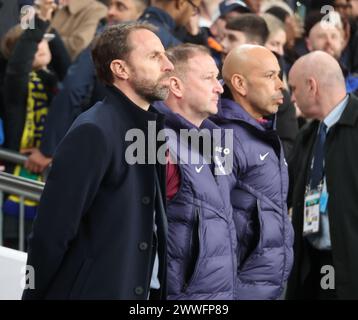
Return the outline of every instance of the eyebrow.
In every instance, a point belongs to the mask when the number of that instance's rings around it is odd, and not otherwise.
[[[278,74],[282,71],[280,70],[270,70],[263,73],[266,75],[273,74]]]

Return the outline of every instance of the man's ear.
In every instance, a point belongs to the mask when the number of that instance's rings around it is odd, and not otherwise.
[[[307,83],[309,92],[313,95],[316,95],[318,90],[318,85],[316,80],[312,77],[311,77],[307,79]]]
[[[246,96],[247,94],[247,88],[245,78],[240,74],[234,74],[231,78],[231,85],[234,90],[242,96]]]
[[[129,77],[126,64],[123,60],[115,59],[117,60],[113,60],[110,65],[110,68],[114,77],[123,80],[127,80]]]
[[[183,84],[181,80],[177,77],[173,76],[169,78],[169,88],[172,93],[178,98],[182,98],[183,96]]]

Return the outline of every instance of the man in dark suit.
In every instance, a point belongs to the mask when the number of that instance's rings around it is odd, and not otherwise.
[[[358,192],[358,154],[357,150],[358,140],[358,100],[356,96],[347,94],[344,77],[338,62],[330,55],[320,50],[301,57],[293,66],[289,74],[289,83],[292,89],[292,99],[306,117],[312,119],[299,133],[289,163],[291,191],[291,203],[293,210],[292,220],[295,232],[295,242],[294,246],[295,262],[288,285],[287,295],[288,299],[358,299],[358,277],[356,271],[358,267],[358,230],[357,226],[358,208],[357,196]]]
[[[109,28],[96,39],[92,55],[99,78],[107,84],[108,93],[106,98],[78,117],[58,147],[42,198],[29,242],[28,263],[35,270],[35,289],[25,288],[23,299],[132,299],[165,298],[166,290],[166,223],[163,200],[165,193],[165,166],[146,161],[142,164],[134,163],[129,151],[128,131],[135,129],[142,133],[146,139],[150,120],[160,130],[163,120],[150,106],[151,101],[164,99],[168,96],[169,74],[174,68],[167,58],[162,44],[150,26],[137,23],[115,25]],[[154,140],[152,144],[140,146],[150,151],[160,147]]]

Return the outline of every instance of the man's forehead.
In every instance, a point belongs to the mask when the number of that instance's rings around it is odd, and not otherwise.
[[[131,32],[130,36],[129,34],[129,39],[134,48],[141,48],[146,49],[150,51],[157,51],[159,50],[164,52],[164,48],[159,38],[151,31],[147,29],[139,29]]]
[[[191,70],[195,69],[196,70],[200,69],[204,71],[206,73],[218,73],[219,71],[213,58],[208,54],[199,54],[192,57],[188,60],[188,64],[189,64]]]
[[[341,31],[341,29],[335,25],[331,23],[318,22],[312,29],[311,28],[310,35],[320,33],[318,34],[329,33],[333,33],[331,32],[340,33]]]

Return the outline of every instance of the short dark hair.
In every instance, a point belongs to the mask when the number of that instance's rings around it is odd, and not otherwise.
[[[258,15],[254,14],[246,13],[248,14],[243,14],[237,18],[231,19],[227,22],[226,27],[227,29],[232,30],[243,32],[248,40],[251,42],[253,41],[258,43],[260,45],[264,45],[267,40],[269,35],[269,31],[266,23],[264,19]]]
[[[184,74],[187,70],[187,66],[188,60],[198,54],[206,54],[210,55],[210,52],[208,48],[204,46],[189,43],[185,43],[168,49],[166,52],[168,58],[173,65],[174,69],[173,73],[179,76],[184,76]]]
[[[122,23],[111,26],[106,29],[98,36],[94,40],[92,44],[92,58],[94,63],[98,78],[106,84],[112,84],[114,80],[112,72],[110,68],[111,62],[116,59],[126,60],[133,49],[133,45],[128,40],[130,34],[134,31],[144,29],[154,32],[157,31],[155,27],[147,23],[137,22],[125,22],[127,23]]]
[[[287,17],[291,15],[290,14],[288,11],[281,7],[277,6],[273,6],[266,10],[266,13],[270,14],[281,20],[284,24],[285,22]]]

